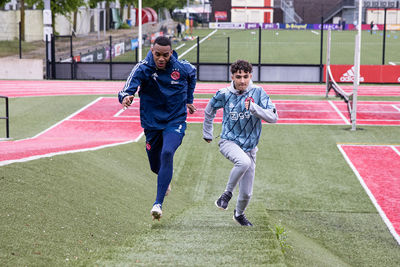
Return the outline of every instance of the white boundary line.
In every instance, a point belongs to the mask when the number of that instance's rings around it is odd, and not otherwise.
[[[100,146],[84,149],[71,150],[56,152],[41,155],[33,156],[15,160],[10,160],[2,161],[0,162],[0,166],[2,166],[18,162],[26,162],[38,159],[50,157],[58,155],[70,154],[71,153],[81,152],[92,151],[104,148],[109,147],[130,143],[135,141],[130,140],[125,142],[119,143],[111,144]]]
[[[311,30],[312,33],[318,35],[319,35],[319,32],[317,32],[313,30]]]
[[[33,139],[38,137],[43,134],[59,125],[65,121],[68,120],[74,116],[78,114],[84,110],[92,105],[93,105],[102,99],[104,98],[102,97],[100,97],[83,107],[77,111],[68,116],[64,119],[58,122],[52,126],[36,135],[30,138],[23,139],[17,140],[14,141],[19,141]]]
[[[390,146],[400,157],[400,151],[396,149],[396,147],[392,145]]]
[[[195,44],[187,50],[180,55],[179,54],[178,59],[182,58],[185,55],[189,52],[196,47],[197,47],[197,43]],[[206,39],[218,31],[217,30],[216,28],[214,31],[209,34],[201,40],[198,42],[201,43],[206,40]]]
[[[25,162],[34,160],[42,158],[51,157],[53,156],[67,154],[80,152],[91,151],[100,149],[114,146],[121,145],[133,142],[138,142],[140,139],[144,134],[143,130],[142,132],[135,140],[131,140],[123,142],[105,145],[90,148],[82,149],[71,150],[56,152],[40,155],[33,156],[15,160],[10,160],[0,161],[0,166],[2,166],[18,162]],[[96,103],[105,97],[99,97],[93,101],[72,114],[45,130],[38,134],[33,137],[24,139],[16,140],[14,142],[25,140],[34,139],[48,131],[59,125],[63,122],[69,119],[78,114],[85,109]]]
[[[360,183],[366,192],[372,202],[377,210],[379,214],[387,226],[389,230],[399,245],[400,245],[400,237],[398,233],[395,230],[392,224],[382,209],[377,202],[374,196],[373,195],[357,170],[342,148],[340,144],[337,145],[337,146],[339,150],[342,154],[346,161],[357,177]]]
[[[331,100],[328,100],[329,103],[333,108],[345,122],[348,125],[350,125],[350,123],[347,119],[337,107],[333,103]]]
[[[400,108],[399,108],[395,105],[393,105],[391,106],[400,112]]]
[[[187,44],[185,43],[184,43],[179,46],[174,49],[177,50],[181,48]]]

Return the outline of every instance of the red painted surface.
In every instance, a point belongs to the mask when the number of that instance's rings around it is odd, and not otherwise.
[[[357,171],[375,199],[377,203],[393,226],[398,235],[400,235],[400,155],[390,146],[369,146],[343,145],[341,147]],[[400,151],[400,146],[393,147],[398,151]]]
[[[0,161],[11,160],[19,160],[24,158],[74,150],[81,150],[90,149],[96,147],[126,142],[137,138],[143,132],[139,122],[125,118],[113,117],[122,107],[115,98],[104,98],[74,116],[63,121],[54,127],[33,138],[15,141],[4,141],[0,142]]]
[[[25,97],[38,96],[61,95],[99,95],[107,94],[116,95],[123,87],[126,82],[116,81],[57,81],[53,80],[39,81],[28,81],[0,80],[0,95],[11,97]],[[315,95],[324,96],[326,91],[325,85],[308,85],[286,84],[260,84],[269,95]],[[400,96],[400,85],[398,86],[359,86],[358,95],[367,96]],[[213,94],[218,90],[228,85],[228,83],[197,83],[195,94]],[[351,85],[341,86],[347,92],[352,92],[353,89]]]
[[[26,140],[0,142],[0,161],[17,160],[24,158],[74,150],[82,150],[102,146],[121,143],[136,139],[143,132],[140,126],[139,105],[139,99],[128,109],[121,112],[121,106],[115,97],[103,98],[37,136]],[[310,124],[319,125],[323,124],[334,125],[349,124],[346,105],[341,101],[332,101],[316,100],[274,100],[279,116],[278,124]],[[357,124],[388,125],[400,125],[400,102],[370,102],[360,101]],[[194,103],[198,109],[196,113],[188,115],[187,122],[192,123],[203,123],[204,111],[209,99],[196,99]],[[215,120],[216,124],[222,122],[222,109],[217,112]]]

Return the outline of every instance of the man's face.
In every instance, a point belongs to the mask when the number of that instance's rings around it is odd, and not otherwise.
[[[232,79],[234,83],[235,89],[239,90],[240,91],[245,91],[249,84],[253,74],[239,70],[232,75]]]
[[[156,66],[159,69],[165,69],[166,67],[167,62],[169,61],[172,54],[172,51],[171,46],[162,46],[158,44],[155,44],[151,49]]]

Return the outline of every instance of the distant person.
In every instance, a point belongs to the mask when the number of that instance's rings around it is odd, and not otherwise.
[[[371,35],[374,27],[374,23],[375,22],[371,21],[370,26],[370,33]]]
[[[261,87],[257,86],[252,83],[252,65],[248,62],[243,60],[239,60],[231,65],[232,81],[230,86],[219,90],[212,98],[206,106],[203,127],[203,137],[206,142],[210,143],[213,139],[213,121],[218,109],[223,108],[222,132],[220,141],[218,143],[220,151],[223,155],[234,164],[229,176],[228,182],[224,191],[215,204],[220,209],[226,210],[229,202],[232,197],[235,187],[239,184],[239,193],[235,209],[233,215],[233,219],[242,226],[252,226],[252,224],[246,217],[244,213],[250,201],[253,190],[253,183],[255,174],[257,145],[261,134],[262,126],[262,120],[271,123],[276,123],[278,116],[274,105],[269,97]]]
[[[129,76],[123,90],[119,92],[118,97],[120,103],[126,108],[130,106],[134,100],[134,96],[140,86],[139,94],[140,98],[140,118],[146,139],[146,150],[151,170],[158,175],[157,182],[157,193],[155,201],[151,210],[151,214],[153,218],[159,220],[162,216],[162,205],[166,194],[170,189],[170,184],[173,174],[173,159],[175,152],[181,144],[186,128],[187,108],[191,114],[195,112],[196,108],[193,104],[193,95],[196,83],[196,71],[195,67],[185,60],[178,60],[176,52],[172,51],[170,38],[161,36],[156,38],[153,46],[147,55],[145,59],[136,64]]]
[[[345,30],[346,28],[346,21],[344,20],[342,20],[342,30]]]
[[[179,38],[183,38],[182,31],[182,27],[180,23],[178,22],[176,29],[177,29],[177,37]]]

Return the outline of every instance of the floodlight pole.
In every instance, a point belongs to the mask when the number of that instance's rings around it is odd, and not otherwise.
[[[142,0],[138,0],[138,7],[139,5],[138,12],[138,24],[139,22],[138,29],[138,61],[141,61],[142,59],[142,39],[143,41],[142,34]]]
[[[357,94],[360,78],[360,68],[361,46],[361,41],[362,19],[362,0],[359,0],[358,13],[358,33],[355,38],[356,38],[355,46],[354,67],[355,71],[354,75],[353,90],[353,98],[352,105],[351,118],[352,126],[351,130],[354,131],[356,130],[356,121],[357,99]]]

